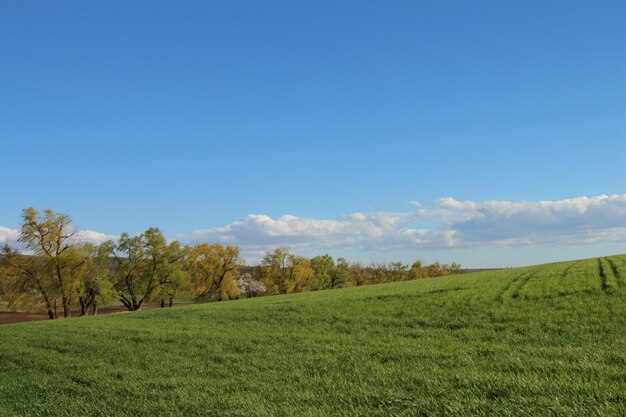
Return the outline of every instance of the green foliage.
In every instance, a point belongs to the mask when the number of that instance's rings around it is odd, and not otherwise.
[[[0,260],[0,285],[10,306],[31,311],[45,310],[50,318],[58,318],[57,306],[66,306],[64,313],[79,305],[83,316],[90,310],[95,314],[98,303],[112,301],[114,294],[113,289],[108,277],[105,255],[91,244],[67,244],[55,256],[39,255],[27,255],[21,254],[5,245]]]
[[[430,265],[425,265],[420,261],[415,261],[410,268],[401,262],[392,262],[388,264],[382,263],[363,266],[359,263],[352,264],[349,268],[349,278],[353,286],[358,286],[394,282],[431,277],[438,277],[458,274],[461,272],[460,265],[455,263],[451,265],[441,264],[437,262]]]
[[[146,301],[154,301],[166,294],[171,301],[175,297],[177,288],[187,279],[187,275],[184,271],[186,251],[180,245],[178,241],[168,243],[159,228],[149,228],[146,232],[132,237],[126,233],[122,233],[117,243],[107,242],[102,245],[103,251],[110,250],[114,260],[112,278],[114,287],[122,304],[129,310],[138,310]]]
[[[327,255],[312,257],[310,263],[315,275],[314,276],[314,281],[311,289],[316,290],[320,290],[338,288],[344,287],[348,285],[350,281],[350,270],[349,265],[344,258],[339,258],[336,263],[330,255],[326,254]]]
[[[344,289],[248,299],[178,308],[51,322],[39,322],[0,326],[0,416],[41,416],[101,415],[112,416],[293,416],[406,416],[439,415],[462,416],[626,416],[626,323],[626,255],[601,259],[615,279],[612,288],[604,286],[597,259]]]
[[[429,265],[424,265],[419,261],[415,262],[410,269],[401,262],[382,263],[365,266],[359,263],[349,264],[344,258],[340,258],[336,261],[329,255],[315,256],[309,260],[292,254],[285,248],[279,248],[266,253],[260,266],[254,269],[254,276],[266,286],[269,294],[282,294],[294,292],[310,291],[393,282],[430,277],[437,277],[457,274],[461,272],[460,265],[455,263],[451,265],[436,263]]]
[[[44,210],[43,216],[35,209],[30,207],[23,210],[23,221],[19,241],[25,245],[27,249],[38,255],[45,257],[53,258],[59,255],[69,247],[68,239],[72,237],[75,233],[71,228],[71,218],[65,214],[58,214],[49,209]]]
[[[97,306],[103,304],[111,302],[117,298],[117,294],[113,285],[110,279],[111,275],[109,268],[110,264],[109,254],[111,247],[107,244],[97,247],[90,244],[76,244],[71,251],[76,251],[77,255],[85,258],[85,262],[78,268],[77,273],[76,290],[80,307],[80,315],[85,315],[91,313],[95,315],[97,312]]]

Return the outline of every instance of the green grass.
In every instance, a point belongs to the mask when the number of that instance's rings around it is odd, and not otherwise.
[[[44,416],[184,416],[205,415],[228,416],[420,415],[577,416],[626,415],[626,256],[609,257],[466,275],[302,294],[270,297],[116,315],[0,326],[0,415]]]

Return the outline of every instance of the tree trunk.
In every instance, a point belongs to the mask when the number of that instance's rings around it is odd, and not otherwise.
[[[169,306],[170,308],[173,307],[173,297],[169,297]]]
[[[161,300],[161,308],[164,308],[165,306],[165,300],[163,297]]]
[[[69,303],[66,299],[64,300],[63,301],[63,308],[64,318],[70,318],[71,316],[71,308]]]
[[[36,280],[37,286],[44,300],[46,307],[47,312],[49,319],[55,319],[51,303],[49,298],[45,291],[43,290],[39,280]]]
[[[63,306],[64,319],[71,317],[70,297],[68,297],[64,283],[64,279],[57,259],[56,261],[57,283],[59,286],[61,291],[61,295]]]
[[[97,314],[97,303],[95,299],[94,300],[92,306],[92,313],[95,317]]]
[[[83,297],[79,297],[80,308],[81,308],[80,316],[84,316],[86,315],[87,305],[86,301]]]
[[[119,294],[119,299],[125,307],[126,307],[128,311],[133,311],[132,305],[130,301],[122,294]]]
[[[122,291],[118,290],[118,295],[121,302],[126,307],[128,311],[134,311],[138,310],[138,304],[133,289],[127,281],[126,289],[128,289],[130,294],[127,297]]]
[[[63,306],[63,310],[64,318],[67,318],[71,317],[71,310],[69,300],[63,288],[61,288],[61,297]]]

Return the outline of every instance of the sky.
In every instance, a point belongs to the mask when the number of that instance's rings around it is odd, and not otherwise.
[[[307,256],[326,253],[358,261],[456,261],[467,267],[513,266],[626,252],[626,24],[625,1],[438,1],[318,1],[314,2],[190,1],[56,1],[0,0],[0,243],[15,244],[23,208],[31,206],[69,214],[86,239],[97,241],[158,226],[169,238],[189,243],[208,241],[239,245],[250,264],[256,262],[265,251],[280,245]]]

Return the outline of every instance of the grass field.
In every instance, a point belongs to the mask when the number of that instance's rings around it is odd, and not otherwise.
[[[609,257],[449,277],[293,295],[278,296],[106,316],[0,326],[0,415],[5,416],[167,416],[233,416],[418,415],[577,416],[626,415],[626,256]]]

